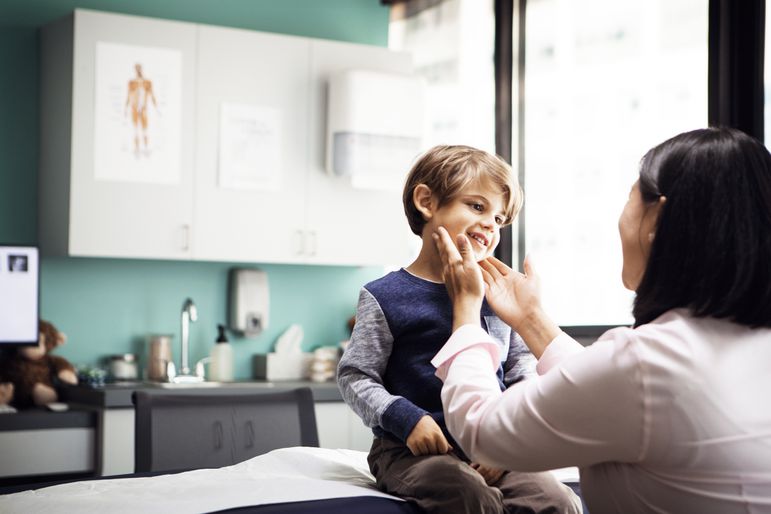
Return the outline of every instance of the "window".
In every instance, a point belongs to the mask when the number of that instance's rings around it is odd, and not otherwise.
[[[616,222],[637,174],[640,158],[649,148],[678,133],[707,125],[708,41],[708,0],[650,0],[643,2],[628,0],[527,0],[525,16],[524,158],[525,220],[524,233],[525,247],[541,277],[544,308],[562,326],[630,325],[633,295],[621,285],[622,257]]]
[[[437,144],[466,144],[491,152],[495,152],[494,115],[495,93],[493,60],[494,44],[494,13],[492,0],[432,0],[434,1],[398,3],[392,6],[389,30],[389,48],[412,52],[416,73],[426,79],[428,91],[427,121],[425,149]]]

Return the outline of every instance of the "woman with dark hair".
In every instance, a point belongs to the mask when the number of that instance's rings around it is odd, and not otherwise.
[[[457,238],[458,250],[443,228],[434,236],[444,262],[444,279],[453,301],[453,335],[433,361],[443,382],[442,397],[448,429],[469,456],[485,465],[521,471],[534,471],[578,465],[583,496],[592,514],[607,512],[727,513],[771,512],[771,410],[767,396],[771,390],[771,155],[761,143],[735,129],[711,128],[681,134],[650,150],[641,161],[640,173],[619,220],[625,287],[635,291],[634,326],[612,329],[586,349],[562,332],[540,307],[537,276],[526,258],[523,275],[492,258],[477,264],[463,234]],[[497,314],[521,335],[538,360],[538,378],[521,382],[501,393],[494,376],[499,351],[479,325],[479,311],[484,295]]]

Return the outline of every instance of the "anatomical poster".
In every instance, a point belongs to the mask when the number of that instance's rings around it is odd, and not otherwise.
[[[95,77],[95,108],[94,171],[97,180],[171,184],[180,182],[182,56],[179,50],[98,42],[96,48]]]

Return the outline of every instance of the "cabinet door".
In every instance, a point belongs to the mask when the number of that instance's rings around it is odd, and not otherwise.
[[[93,428],[54,428],[52,429],[15,430],[0,430],[0,483],[5,482],[5,478],[26,476],[27,481],[33,482],[32,476],[90,472],[94,471],[94,458],[95,436]],[[8,481],[4,485],[11,484],[14,482]]]
[[[236,29],[199,26],[196,183],[195,192],[195,233],[194,258],[206,260],[277,262],[298,262],[302,260],[303,227],[305,216],[305,180],[307,165],[307,129],[309,40],[303,38],[262,33]]]
[[[41,180],[48,180],[56,171],[55,166],[65,166],[69,182],[69,232],[68,251],[69,255],[160,258],[184,258],[189,256],[192,214],[192,176],[196,29],[194,24],[77,10],[71,23],[73,57],[71,61],[71,155],[52,165],[57,155],[43,162],[49,165],[41,172]],[[69,91],[69,84],[54,83],[43,85],[44,94],[59,86]],[[43,52],[55,52],[55,39],[43,44]],[[55,152],[59,144],[40,144],[44,152]],[[60,115],[62,106],[54,106],[53,116]],[[43,143],[51,143],[58,135],[52,134]],[[52,194],[67,196],[67,190],[61,190]],[[43,125],[49,112],[43,112]]]
[[[344,402],[316,402],[314,405],[320,447],[330,449],[349,448],[350,442],[350,432],[351,428],[348,421],[348,408]]]
[[[310,157],[308,181],[308,213],[309,261],[322,264],[380,265],[405,265],[411,255],[412,240],[418,240],[410,231],[402,207],[401,190],[383,191],[353,188],[349,177],[338,177],[327,174],[325,167],[327,88],[330,75],[348,69],[366,69],[407,74],[412,70],[410,54],[389,51],[385,48],[328,41],[314,40],[311,47],[311,82]]]
[[[371,446],[373,438],[372,430],[364,425],[360,418],[343,402],[315,402],[315,411],[320,447],[332,449],[342,448],[368,452]]]

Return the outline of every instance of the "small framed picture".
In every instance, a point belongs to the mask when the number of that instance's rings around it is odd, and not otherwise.
[[[28,272],[28,258],[26,255],[14,254],[8,254],[8,266],[9,272]]]

